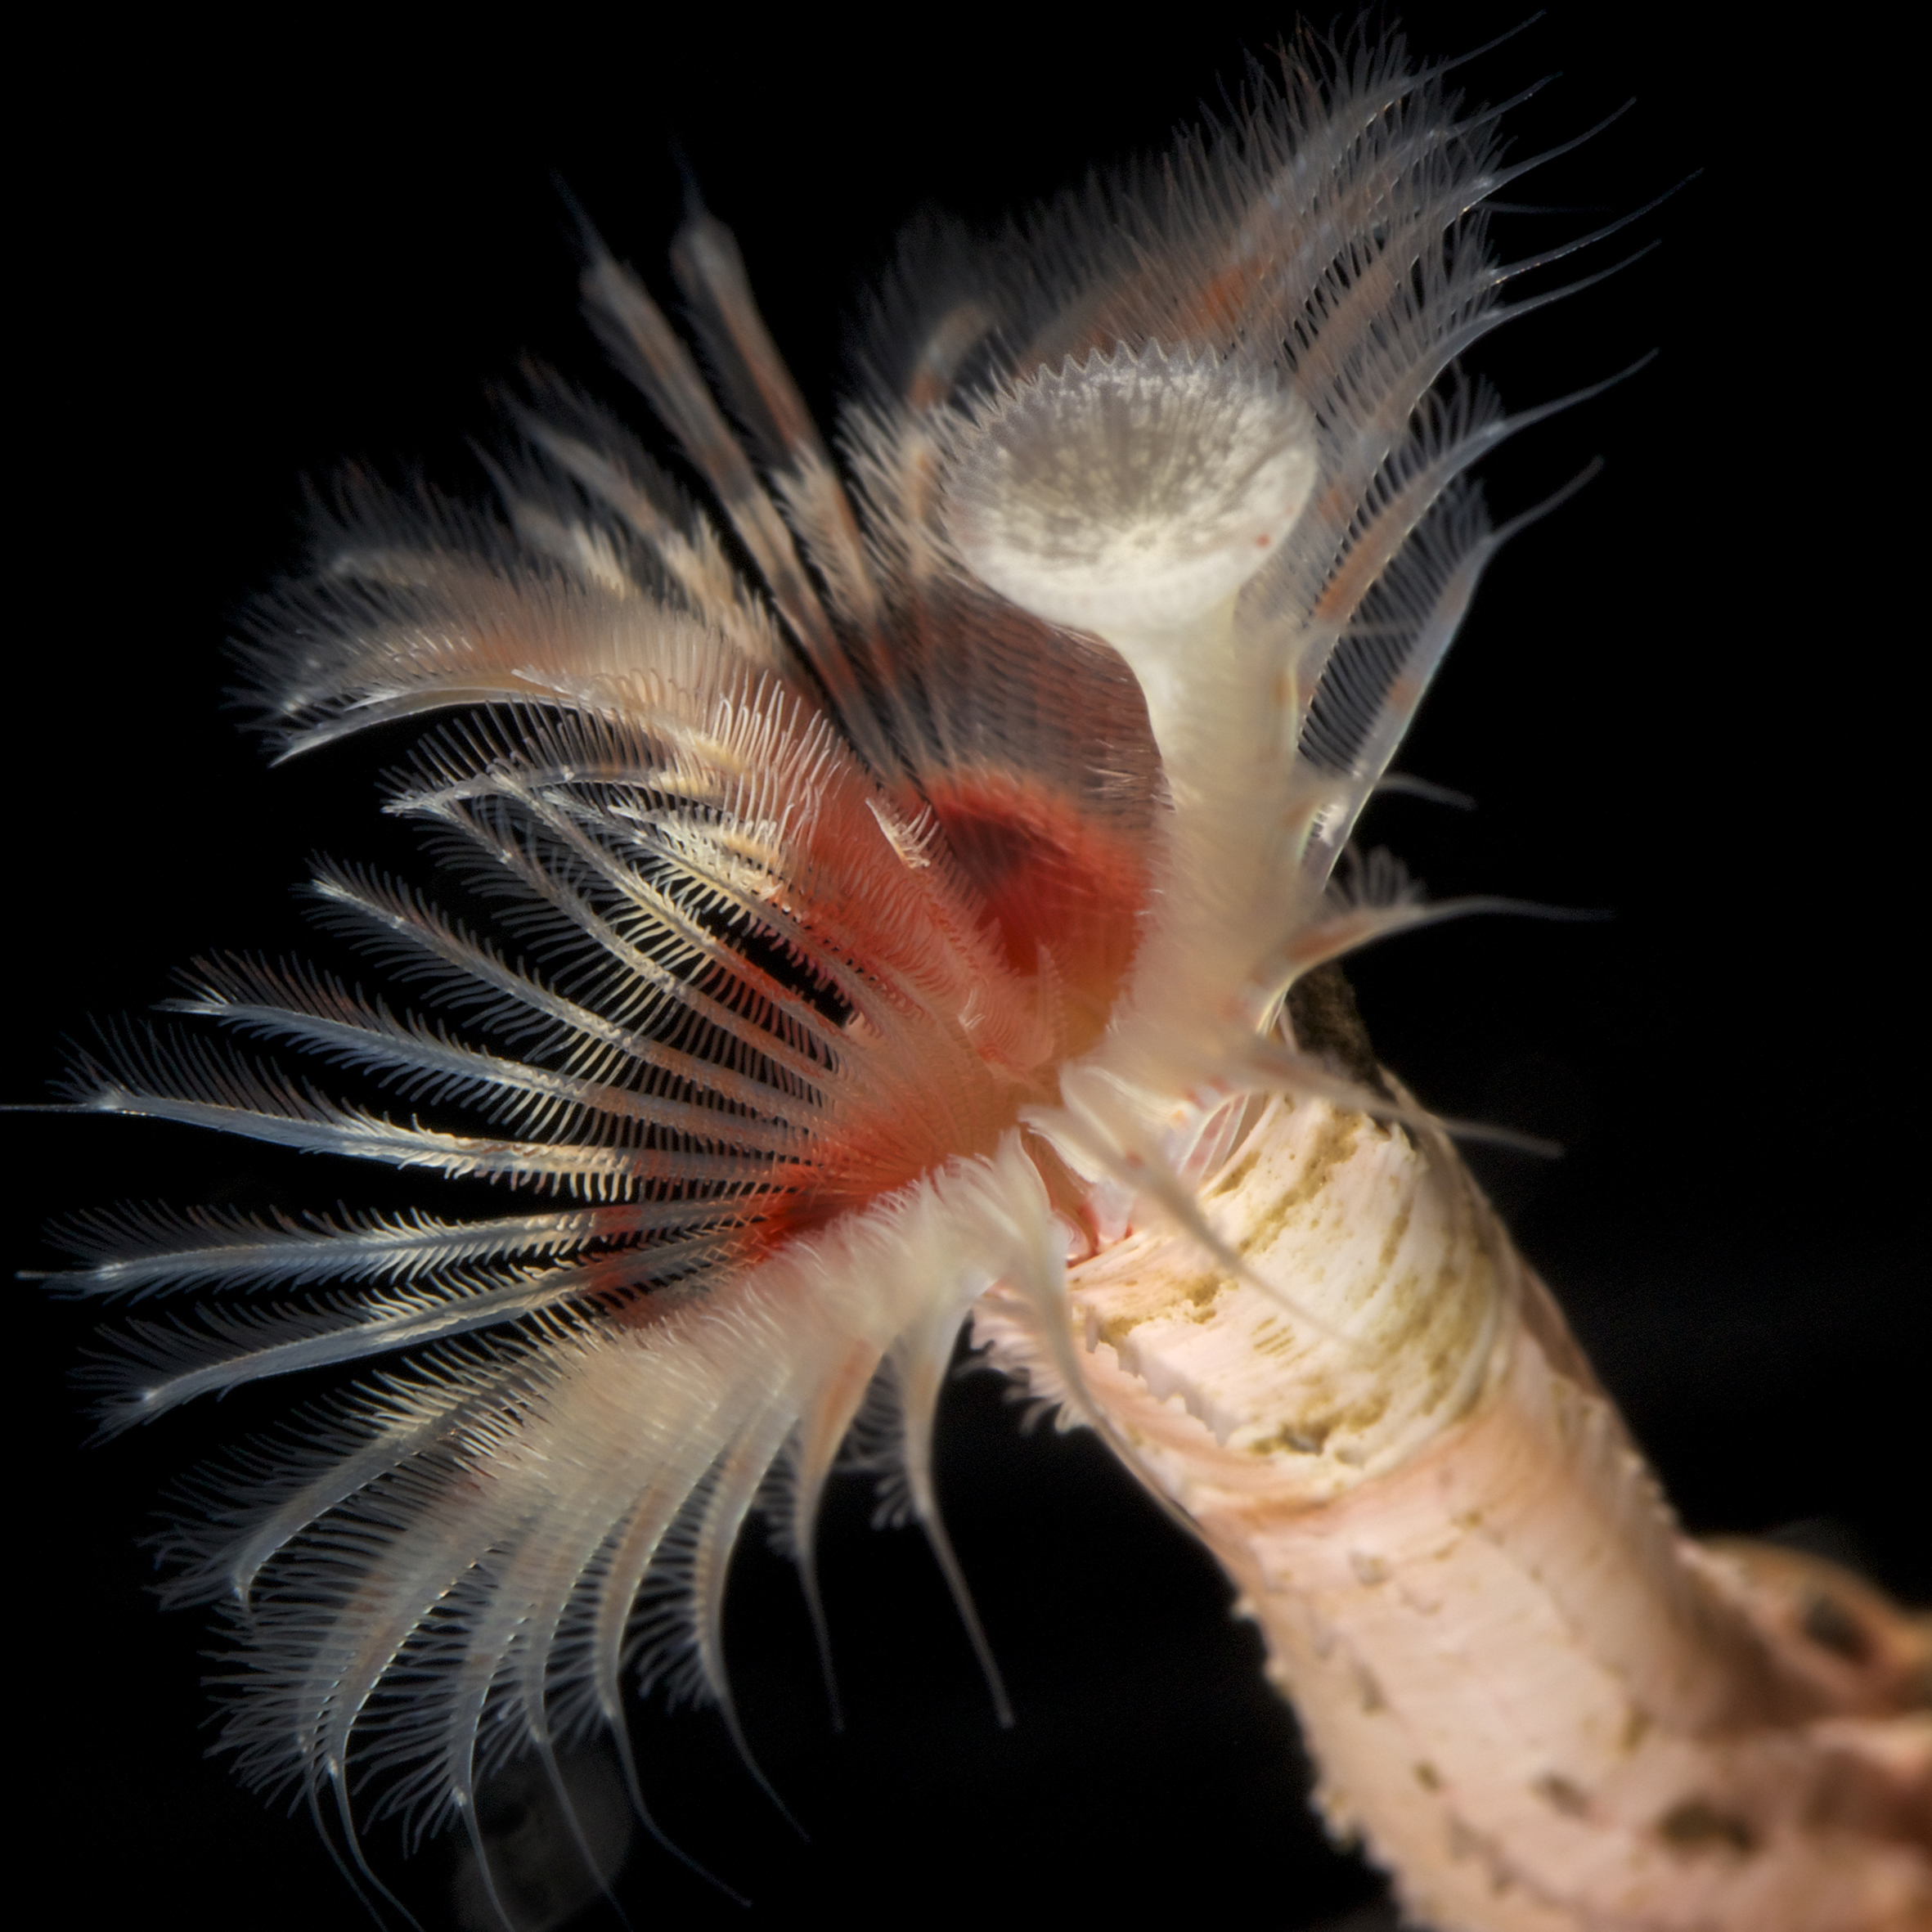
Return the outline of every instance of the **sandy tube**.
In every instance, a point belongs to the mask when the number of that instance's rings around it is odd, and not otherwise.
[[[1438,1931],[1873,1932],[1932,1925],[1932,1740],[1927,1631],[1841,1571],[1790,1552],[1713,1552],[1684,1537],[1557,1312],[1448,1144],[1306,1100],[1270,1103],[1202,1196],[1212,1226],[1259,1278],[1244,1281],[1203,1260],[1195,1241],[1157,1224],[1138,1229],[1071,1269],[1072,1314],[1090,1394],[1132,1468],[1192,1521],[1266,1637],[1270,1678],[1294,1702],[1322,1775],[1316,1799],[1332,1829],[1393,1872],[1406,1911]],[[1019,1305],[995,1293],[976,1311],[976,1334],[1004,1368],[1056,1386]],[[1299,1318],[1260,1284],[1291,1283]]]

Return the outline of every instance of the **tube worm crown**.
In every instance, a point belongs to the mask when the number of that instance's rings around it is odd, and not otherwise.
[[[263,1768],[292,1731],[331,1796],[360,1724],[422,1816],[467,1801],[479,1764],[619,1714],[608,1680],[577,1701],[556,1660],[622,1638],[625,1562],[670,1587],[651,1661],[673,1679],[721,1688],[717,1602],[726,1551],[774,1458],[789,1456],[791,1540],[807,1553],[814,1488],[875,1375],[892,1395],[860,1453],[900,1467],[905,1507],[937,1524],[919,1439],[965,1309],[1032,1311],[1031,1373],[1073,1391],[1096,1373],[1045,1321],[1067,1232],[1094,1247],[1065,1286],[1072,1347],[1112,1352],[1147,1326],[1079,1275],[1160,1223],[1194,1243],[1193,1281],[1247,1264],[1197,1199],[1256,1145],[1265,1108],[1368,1104],[1331,1066],[1242,1058],[1292,981],[1415,910],[1400,894],[1338,904],[1326,891],[1330,866],[1488,555],[1471,498],[1429,492],[1500,426],[1475,397],[1439,418],[1427,381],[1350,503],[1335,423],[1304,391],[1360,380],[1319,327],[1283,375],[1250,375],[1269,316],[1217,312],[1211,344],[1175,290],[1132,281],[1065,315],[1009,317],[1009,364],[961,365],[959,420],[861,432],[856,513],[754,332],[714,225],[698,224],[679,253],[686,294],[766,477],[751,470],[648,296],[602,258],[591,291],[617,349],[708,483],[730,533],[721,543],[602,420],[550,398],[496,531],[417,527],[364,503],[297,600],[303,645],[270,665],[284,719],[313,741],[452,704],[495,705],[492,720],[433,739],[393,804],[463,840],[591,959],[577,976],[479,940],[405,890],[337,869],[318,881],[323,905],[470,995],[494,1040],[418,1020],[315,975],[217,961],[182,1002],[191,1015],[389,1076],[416,1117],[335,1100],[192,1049],[162,1071],[137,1045],[83,1079],[93,1103],[562,1192],[479,1230],[422,1212],[253,1228],[231,1217],[96,1230],[96,1286],[133,1291],[208,1278],[298,1290],[273,1338],[218,1314],[209,1341],[151,1341],[144,1411],[228,1381],[412,1344],[442,1352],[335,1425],[339,1440],[234,1521],[186,1553],[267,1604],[254,1635],[284,1649],[239,1741]],[[1109,538],[1086,545],[1036,503],[1022,526],[986,461],[1089,378],[1134,429],[1130,366],[1191,378],[1274,445],[1216,476],[1120,474]],[[1193,527],[1138,581],[1115,554],[1161,489],[1187,486]],[[571,1462],[627,1509],[605,1520],[510,1494]],[[906,403],[945,415],[932,377],[970,326],[949,309],[924,340]],[[1350,1431],[1297,1410],[1270,1455],[1340,1461]],[[1481,250],[1433,264],[1481,318]],[[353,1602],[330,1585],[394,1532],[396,1551]],[[1273,1278],[1286,1323],[1337,1325],[1312,1296]],[[276,1557],[273,1535],[308,1508],[316,1540]],[[1269,568],[1305,528],[1325,565]],[[460,1690],[384,1702],[417,1669]],[[495,1114],[481,1133],[437,1124],[473,1099]],[[375,1292],[306,1301],[326,1270]],[[1375,639],[1413,654],[1377,689]],[[1388,557],[1345,568],[1380,520]],[[512,1320],[541,1347],[489,1352]],[[762,589],[735,582],[726,555],[751,559]],[[443,1543],[401,1530],[412,1515],[439,1519]],[[1282,299],[1234,279],[1224,300]],[[397,1590],[378,1629],[365,1601]]]

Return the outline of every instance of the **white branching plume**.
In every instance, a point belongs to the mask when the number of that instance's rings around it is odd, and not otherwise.
[[[1240,1586],[1323,1768],[1321,1802],[1439,1928],[1879,1928],[1932,1912],[1923,1807],[1932,1743],[1906,1709],[1923,1641],[1885,1604],[1842,1586],[1863,1648],[1805,1651],[1789,1583],[1683,1542],[1584,1365],[1434,1121],[1377,1068],[1348,1022],[1332,963],[1371,941],[1476,903],[1428,904],[1393,861],[1350,845],[1497,547],[1471,467],[1521,425],[1458,366],[1514,305],[1485,209],[1528,168],[1440,68],[1364,43],[1300,51],[1229,120],[1147,167],[901,280],[877,379],[823,442],[761,320],[731,235],[694,212],[671,249],[693,341],[588,232],[582,285],[592,326],[704,491],[690,496],[602,405],[533,376],[487,512],[345,485],[305,567],[255,609],[248,680],[279,755],[308,757],[378,724],[423,722],[387,809],[427,827],[500,910],[487,930],[378,873],[324,864],[314,908],[366,951],[388,991],[257,956],[200,961],[160,1027],[110,1028],[72,1068],[70,1103],[422,1172],[408,1212],[101,1211],[71,1228],[66,1288],[133,1305],[98,1374],[110,1430],[264,1377],[335,1368],[342,1392],[202,1479],[170,1545],[172,1599],[221,1603],[231,1630],[223,1745],[250,1782],[306,1799],[352,1862],[368,1816],[479,1831],[478,1791],[501,1768],[611,1738],[641,1811],[625,1700],[656,1683],[733,1710],[721,1637],[730,1557],[758,1516],[797,1560],[815,1620],[815,1521],[834,1471],[867,1469],[930,1539],[1004,1711],[1004,1692],[937,1507],[930,1452],[937,1402],[964,1333],[1067,1425],[1090,1424],[1201,1534]],[[493,1216],[437,1202],[439,1179],[504,1189]]]

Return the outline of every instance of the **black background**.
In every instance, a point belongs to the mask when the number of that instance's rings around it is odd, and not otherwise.
[[[1679,8],[1562,8],[1470,70],[1468,90],[1491,100],[1562,70],[1511,122],[1525,154],[1636,104],[1585,148],[1512,192],[1569,212],[1503,223],[1510,254],[1594,226],[1705,170],[1633,234],[1661,245],[1615,279],[1492,338],[1478,358],[1512,405],[1532,405],[1660,351],[1640,375],[1510,447],[1488,470],[1502,512],[1530,505],[1601,454],[1603,475],[1498,560],[1400,765],[1480,800],[1472,815],[1391,800],[1369,825],[1440,892],[1481,890],[1615,913],[1601,924],[1470,922],[1390,946],[1355,972],[1380,1052],[1432,1105],[1557,1136],[1565,1160],[1478,1159],[1696,1531],[1755,1533],[1805,1521],[1903,1594],[1932,1597],[1921,1503],[1928,1335],[1912,1232],[1920,1208],[1907,830],[1919,812],[1906,667],[1917,647],[1885,613],[1895,555],[1883,389],[1893,316],[1833,178],[1882,112],[1882,76],[1856,94],[1817,41],[1733,47]],[[727,15],[613,27],[562,10],[429,38],[320,15],[258,43],[181,32],[49,45],[26,65],[12,229],[19,354],[12,708],[15,1045],[4,1097],[32,1099],[89,1018],[144,1007],[199,949],[303,943],[289,896],[310,854],[400,855],[369,782],[397,743],[269,771],[220,708],[233,610],[297,550],[301,487],[349,456],[483,493],[465,438],[492,434],[486,389],[531,348],[615,397],[575,312],[573,246],[551,170],[654,280],[678,210],[673,137],[742,246],[775,334],[826,420],[851,321],[899,225],[928,203],[984,223],[1113,158],[1158,146],[1289,23],[1229,8],[1118,20],[919,14],[879,29]],[[955,1390],[938,1458],[950,1524],[1021,1717],[1002,1735],[917,1538],[868,1533],[862,1496],[835,1498],[823,1561],[851,1725],[832,1738],[786,1568],[748,1551],[728,1631],[742,1710],[767,1770],[813,1835],[801,1845],[734,1763],[709,1715],[642,1719],[646,1779],[678,1838],[757,1902],[752,1920],[645,1849],[623,1892],[655,1924],[788,1923],[810,1910],[932,1924],[1082,1912],[1305,1927],[1374,1894],[1362,1867],[1319,1845],[1292,1736],[1215,1572],[1084,1438],[1020,1437],[987,1377]],[[203,1758],[199,1621],[153,1610],[136,1540],[161,1482],[266,1409],[234,1402],[93,1451],[67,1379],[88,1321],[19,1287],[14,1561],[17,1867],[61,1889],[58,1923],[350,1925],[361,1921],[304,1821],[283,1823]],[[38,1219],[102,1199],[386,1200],[366,1177],[124,1121],[13,1117],[18,1264],[45,1265]],[[1508,8],[1410,7],[1413,47],[1460,52],[1515,23]],[[404,1871],[432,1925],[443,1866],[434,1849]]]

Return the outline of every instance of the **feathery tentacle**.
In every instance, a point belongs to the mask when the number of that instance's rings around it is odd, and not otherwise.
[[[388,806],[454,839],[509,914],[480,934],[405,886],[331,864],[315,880],[314,905],[444,1017],[425,1018],[312,969],[238,957],[204,961],[171,1012],[335,1069],[420,1112],[403,1119],[194,1036],[114,1032],[72,1074],[79,1103],[567,1197],[490,1219],[366,1214],[270,1220],[132,1209],[78,1223],[64,1286],[88,1294],[212,1293],[197,1323],[126,1330],[114,1423],[249,1381],[408,1353],[312,1418],[299,1449],[266,1443],[200,1485],[200,1516],[175,1533],[176,1597],[226,1597],[238,1647],[227,1744],[249,1777],[322,1797],[370,1774],[416,1832],[461,1813],[506,1758],[612,1730],[642,1807],[623,1712],[627,1685],[730,1704],[721,1611],[730,1550],[761,1506],[798,1561],[830,1678],[811,1553],[817,1508],[842,1453],[926,1527],[1005,1719],[1006,1697],[941,1521],[928,1452],[944,1373],[975,1304],[1028,1333],[1052,1397],[1112,1430],[1085,1391],[1066,1269],[1151,1221],[1242,1269],[1201,1195],[1284,1090],[1354,1104],[1362,1090],[1279,1039],[1283,998],[1301,973],[1426,914],[1404,889],[1337,892],[1332,876],[1498,541],[1466,471],[1516,423],[1451,366],[1507,316],[1481,205],[1507,180],[1489,110],[1466,115],[1394,47],[1305,62],[1164,169],[1069,199],[951,272],[904,317],[892,378],[840,422],[843,479],[765,330],[730,233],[699,210],[678,236],[672,264],[725,407],[640,281],[591,240],[583,286],[593,325],[703,481],[757,581],[740,579],[715,528],[613,420],[541,375],[511,411],[526,445],[492,464],[503,521],[345,484],[306,573],[263,602],[247,652],[253,687],[286,756],[393,720],[439,713]],[[1332,1329],[1283,1282],[1265,1285],[1314,1335]]]

